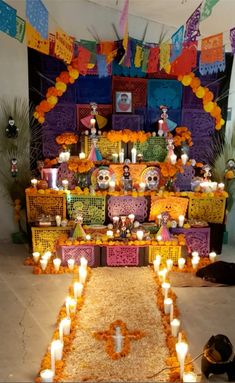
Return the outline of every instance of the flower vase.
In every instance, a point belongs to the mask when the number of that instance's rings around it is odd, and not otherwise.
[[[42,171],[43,179],[47,181],[48,185],[49,188],[54,189],[58,189],[57,184],[58,168],[44,168]]]

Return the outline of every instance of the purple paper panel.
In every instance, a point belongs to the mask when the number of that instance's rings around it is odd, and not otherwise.
[[[206,163],[210,162],[213,157],[213,155],[212,142],[210,138],[203,138],[200,140],[201,139],[195,140],[193,138],[193,145],[194,146],[190,147],[189,157],[196,160],[198,162],[202,162]]]
[[[187,86],[183,88],[183,108],[199,109],[203,109],[203,106],[202,99],[197,98],[195,94],[193,93],[191,87],[189,86]],[[218,95],[219,89],[219,83],[215,83],[211,85],[208,83],[202,82],[202,85],[208,87],[210,90],[214,95],[214,99],[216,99]]]
[[[185,234],[186,242],[188,249],[189,254],[193,251],[198,251],[199,255],[204,257],[209,255],[210,247],[210,229],[209,227],[207,228],[193,228],[187,229],[179,228],[171,229],[172,234],[178,234],[182,233]]]
[[[147,218],[147,199],[144,197],[121,196],[120,196],[113,196],[108,199],[108,215],[110,219],[111,220],[113,216],[119,216],[124,215],[126,216],[130,214],[134,214],[136,219],[142,222]]]
[[[192,177],[194,176],[195,172],[192,166],[184,166],[184,173],[178,173],[176,179],[176,183],[175,181],[177,188],[178,188],[183,191],[190,191],[191,189],[191,185]]]
[[[202,110],[192,109],[184,109],[182,112],[182,126],[184,126],[188,127],[192,134],[193,142],[198,139],[198,140],[202,138],[202,137],[207,139],[214,134],[214,132],[215,120],[209,114]]]
[[[144,120],[143,116],[139,115],[129,114],[131,115],[125,114],[113,114],[112,117],[112,129],[114,130],[118,130],[129,129],[133,131],[137,131],[145,129],[144,128]]]

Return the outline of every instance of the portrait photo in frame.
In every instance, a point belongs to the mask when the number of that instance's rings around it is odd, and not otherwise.
[[[115,113],[132,113],[132,92],[122,91],[119,91],[115,92],[115,99],[114,101]]]

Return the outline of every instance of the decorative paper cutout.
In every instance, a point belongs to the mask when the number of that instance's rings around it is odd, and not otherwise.
[[[162,80],[152,79],[148,81],[148,101],[147,101],[149,109],[156,109],[163,105],[167,105],[171,109],[180,109],[181,107],[182,91],[182,87],[181,83],[175,80]]]
[[[143,55],[142,68],[141,68],[143,72],[147,72],[148,62],[150,51],[151,50],[147,47],[144,47],[143,51]]]
[[[78,56],[77,58],[73,60],[73,62],[78,70],[82,75],[87,75],[88,65],[90,61],[91,52],[85,48],[81,46],[79,46],[78,51]]]
[[[74,38],[69,36],[61,29],[57,29],[56,31],[55,40],[55,47],[54,49],[56,57],[61,59],[66,62],[64,63],[70,64],[72,60],[73,56]]]
[[[204,20],[210,16],[212,12],[212,8],[217,4],[219,0],[205,0],[203,4],[201,12],[200,21],[202,21]]]
[[[95,64],[96,62],[96,57],[97,51],[96,53],[97,48],[96,41],[84,40],[80,40],[80,45],[91,52],[89,63],[91,64]]]
[[[55,35],[51,33],[49,33],[49,55],[55,57]]]
[[[44,228],[36,227],[32,227],[32,247],[34,252],[37,251],[43,254],[43,253],[47,251],[51,251],[54,252],[56,242],[60,236],[64,234],[68,235],[71,229],[67,227],[68,228],[58,227],[50,227]],[[55,212],[55,214],[59,214],[57,213]]]
[[[153,196],[151,200],[151,207],[149,220],[152,221],[156,220],[158,215],[166,211],[170,214],[171,219],[179,220],[178,219],[179,215],[183,215],[185,216],[187,209],[188,204],[188,200],[187,198],[177,197],[172,197],[162,198],[155,196]]]
[[[224,197],[217,197],[211,198],[207,197],[203,198],[200,197],[198,198],[194,196],[190,196],[189,202],[188,215],[189,218],[204,220],[204,221],[212,223],[223,223],[224,219],[225,212],[226,198]]]
[[[106,56],[104,55],[97,54],[96,58],[97,60],[97,65],[99,78],[106,77],[108,76],[106,60]]]
[[[22,43],[24,39],[25,33],[25,20],[24,20],[21,18],[17,16],[16,17],[16,33],[15,38]]]
[[[5,33],[13,37],[15,37],[16,33],[16,9],[10,6],[2,0],[0,0],[0,30]]]
[[[28,222],[36,222],[39,218],[41,214],[50,215],[54,216],[58,214],[59,215],[63,218],[67,217],[66,216],[66,201],[65,196],[61,195],[26,195],[26,200],[27,214]]]
[[[153,73],[157,72],[157,69],[159,57],[159,47],[153,47],[149,49],[151,50],[150,51],[148,60],[148,64],[147,71],[149,73]]]
[[[40,35],[30,24],[26,22],[26,29],[27,43],[28,47],[29,47],[36,50],[40,52],[48,55],[49,53],[49,40],[45,39],[42,39]]]
[[[107,249],[107,266],[138,266],[139,262],[139,248],[137,247],[125,246],[108,246]]]
[[[192,69],[196,67],[197,63],[197,43],[196,41],[194,42],[185,42],[183,45],[183,49],[180,56],[176,58],[176,60],[171,63],[171,73],[175,75],[184,75],[185,73],[189,73],[193,70]]]
[[[170,246],[164,245],[160,246],[159,245],[155,246],[149,246],[148,253],[149,251],[148,258],[149,263],[153,263],[154,259],[156,258],[156,254],[157,254],[161,255],[161,259],[164,263],[167,259],[172,259],[174,264],[176,265],[178,264],[178,260],[181,256],[181,246],[176,245]]]
[[[26,0],[26,16],[29,22],[40,34],[43,39],[47,39],[48,37],[48,13],[47,9],[44,5],[41,0]]]
[[[136,219],[141,222],[143,222],[147,217],[147,212],[148,208],[147,203],[147,199],[144,197],[121,196],[120,196],[112,196],[107,200],[108,206],[108,215],[111,220],[113,216],[119,216],[123,215],[134,214]]]
[[[125,34],[128,21],[128,14],[129,0],[125,0],[125,2],[120,16],[119,23],[119,29],[122,36]]]
[[[95,250],[94,246],[90,246],[80,245],[78,246],[61,246],[61,255],[62,265],[66,266],[69,259],[73,258],[78,266],[80,263],[80,259],[81,257],[85,257],[87,259],[89,267],[93,267],[95,264]]]
[[[102,54],[106,56],[106,63],[108,64],[112,62],[115,57],[117,53],[116,44],[116,42],[112,41],[103,41],[98,44],[98,50],[99,54]]]
[[[143,57],[143,47],[139,45],[136,45],[136,50],[135,54],[134,63],[135,67],[140,68],[142,63]]]
[[[234,55],[235,53],[235,28],[233,28],[230,30],[230,34],[231,50]]]
[[[171,40],[172,38],[171,55],[171,59],[170,57],[171,62],[175,60],[181,54],[183,41],[184,33],[184,27],[183,25],[172,35]]]
[[[200,36],[199,26],[201,11],[201,5],[203,4],[200,4],[189,18],[186,23],[184,39],[186,40],[184,41],[196,41],[197,37]]]
[[[170,44],[168,43],[162,43],[160,46],[160,70],[165,68],[169,65],[170,61]]]
[[[219,71],[225,71],[225,53],[223,47],[223,34],[221,33],[202,39],[201,48],[201,53],[200,57],[199,70],[202,75],[216,73]]]

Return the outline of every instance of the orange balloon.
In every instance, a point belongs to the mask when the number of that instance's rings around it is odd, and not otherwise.
[[[200,86],[199,86],[196,92],[196,97],[199,98],[203,98],[204,94],[205,96],[205,91],[204,87]]]
[[[189,86],[192,80],[191,76],[190,75],[187,75],[183,76],[183,77],[181,81],[184,86]]]
[[[211,100],[210,102],[209,102],[205,104],[204,105],[204,110],[209,113],[210,112],[212,111],[215,105]]]
[[[57,104],[58,100],[58,98],[54,96],[51,96],[47,98],[48,103],[54,106],[55,105]]]
[[[199,78],[195,77],[196,78],[193,78],[190,84],[191,87],[194,88],[198,88],[200,86],[201,82]]]

